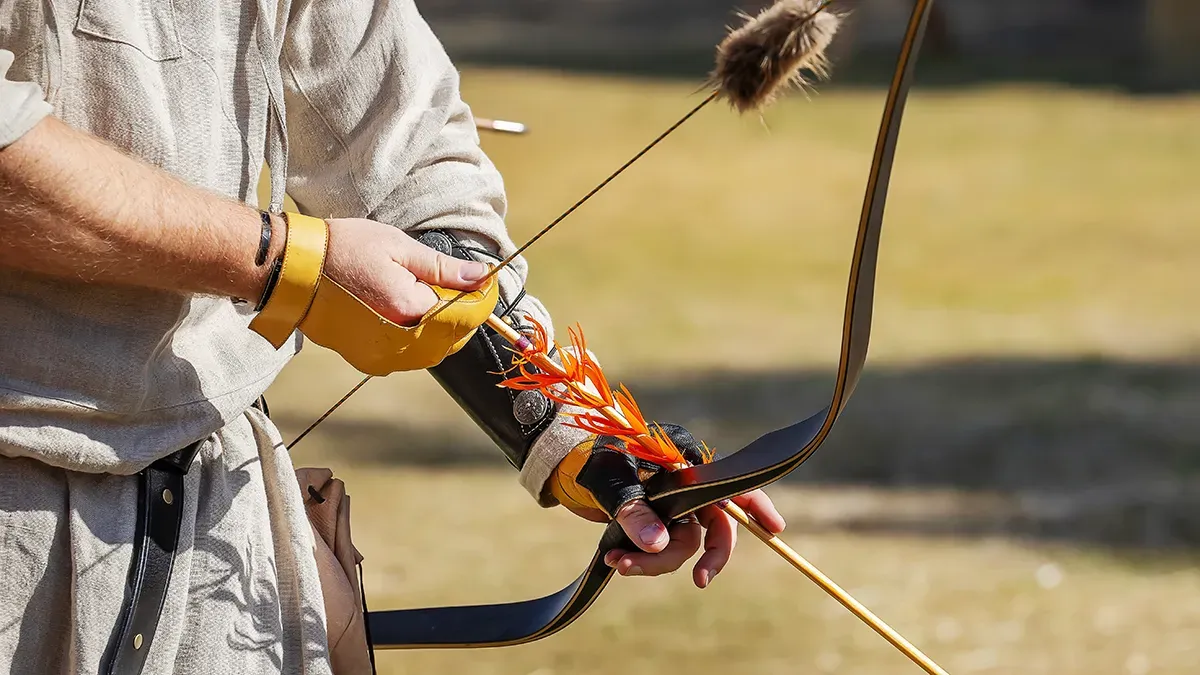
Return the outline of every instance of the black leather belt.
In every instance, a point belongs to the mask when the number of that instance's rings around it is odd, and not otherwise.
[[[125,593],[124,606],[103,661],[101,673],[105,675],[140,675],[153,640],[165,599],[173,568],[183,513],[184,478],[203,441],[199,441],[155,462],[138,474],[139,492],[133,553]]]
[[[183,514],[184,494],[184,479],[204,439],[156,461],[139,473],[139,491],[133,553],[125,591],[124,604],[101,666],[101,675],[140,675],[153,640],[171,579]],[[269,415],[265,397],[260,397],[253,406]]]

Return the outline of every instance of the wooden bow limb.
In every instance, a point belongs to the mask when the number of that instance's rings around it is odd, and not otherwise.
[[[880,635],[913,662],[931,675],[948,675],[948,673],[788,545],[759,523],[743,509],[727,499],[720,507],[734,519]],[[564,369],[546,354],[534,350],[523,352],[530,362],[544,371],[564,378],[563,385],[578,389],[585,386],[569,379]],[[491,315],[486,323],[516,348],[529,344],[528,339],[499,317]],[[628,426],[628,422],[620,412],[611,406],[596,406],[595,410],[617,425]],[[687,468],[687,464],[679,464],[672,467],[677,470]],[[596,392],[584,389],[584,393],[596,398]]]

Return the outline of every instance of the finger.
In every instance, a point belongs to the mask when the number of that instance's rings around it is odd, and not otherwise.
[[[487,265],[474,261],[461,260],[439,252],[408,237],[404,237],[398,241],[397,247],[392,256],[394,260],[410,271],[417,279],[439,287],[456,290],[474,290],[490,270]]]
[[[674,524],[670,529],[670,540],[666,547],[659,553],[632,552],[623,554],[613,565],[622,576],[658,576],[676,571],[696,553],[700,545],[702,529],[698,523],[689,523]]]
[[[617,563],[621,558],[630,553],[630,551],[622,549],[612,549],[606,553],[604,560],[605,564],[611,567],[615,567]],[[693,514],[673,522],[672,527],[679,524],[698,524],[699,522],[696,516]],[[574,511],[576,514],[585,517],[589,516],[583,511]],[[607,516],[604,516],[603,522],[607,522]],[[595,511],[595,513],[603,514],[603,512]]]
[[[732,518],[715,506],[710,506],[701,510],[698,515],[705,528],[704,547],[705,551],[693,568],[693,581],[698,588],[707,588],[713,579],[729,561],[737,539],[736,525]]]
[[[656,553],[664,550],[670,540],[667,529],[646,501],[639,499],[626,504],[619,509],[616,515],[616,519],[630,540],[643,551],[650,553]]]
[[[769,531],[774,534],[778,534],[784,531],[786,524],[785,520],[776,508],[770,498],[761,490],[755,490],[733,498],[734,503],[741,507]]]

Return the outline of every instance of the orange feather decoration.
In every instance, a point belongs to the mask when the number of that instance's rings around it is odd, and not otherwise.
[[[599,365],[587,350],[582,330],[578,327],[568,329],[572,350],[563,350],[556,341],[553,346],[558,353],[561,365],[550,358],[550,344],[547,331],[536,319],[529,317],[533,330],[526,343],[511,351],[519,356],[507,373],[516,370],[519,374],[503,381],[499,386],[517,390],[533,390],[541,392],[552,401],[582,409],[567,415],[572,419],[567,424],[596,434],[615,437],[624,441],[629,454],[667,468],[689,465],[687,459],[662,429],[648,423],[628,390],[622,384],[614,391]]]

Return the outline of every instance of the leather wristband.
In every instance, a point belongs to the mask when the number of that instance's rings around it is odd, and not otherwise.
[[[257,266],[262,266],[266,261],[269,251],[272,232],[272,221],[269,213],[265,211],[260,211],[261,223],[259,251],[257,252],[255,262]]]
[[[267,339],[276,349],[280,348],[302,322],[313,302],[321,277],[328,244],[328,225],[324,220],[293,213],[283,213],[287,227],[284,251],[277,280],[260,312],[252,320],[249,327]]]
[[[459,292],[430,285],[439,302],[413,326],[401,326],[381,315],[323,271],[329,236],[328,224],[324,220],[286,212],[287,234],[278,278],[263,307],[248,326],[279,349],[297,329],[310,341],[336,352],[363,374],[382,376],[395,372],[431,368],[463,347],[486,320],[498,301],[498,283],[490,277],[480,289],[459,296]],[[446,306],[453,298],[458,301]]]
[[[272,263],[268,273],[267,281],[263,293],[254,308],[254,312],[259,312],[263,309],[270,298],[281,273],[282,261],[282,257],[279,257]]]

